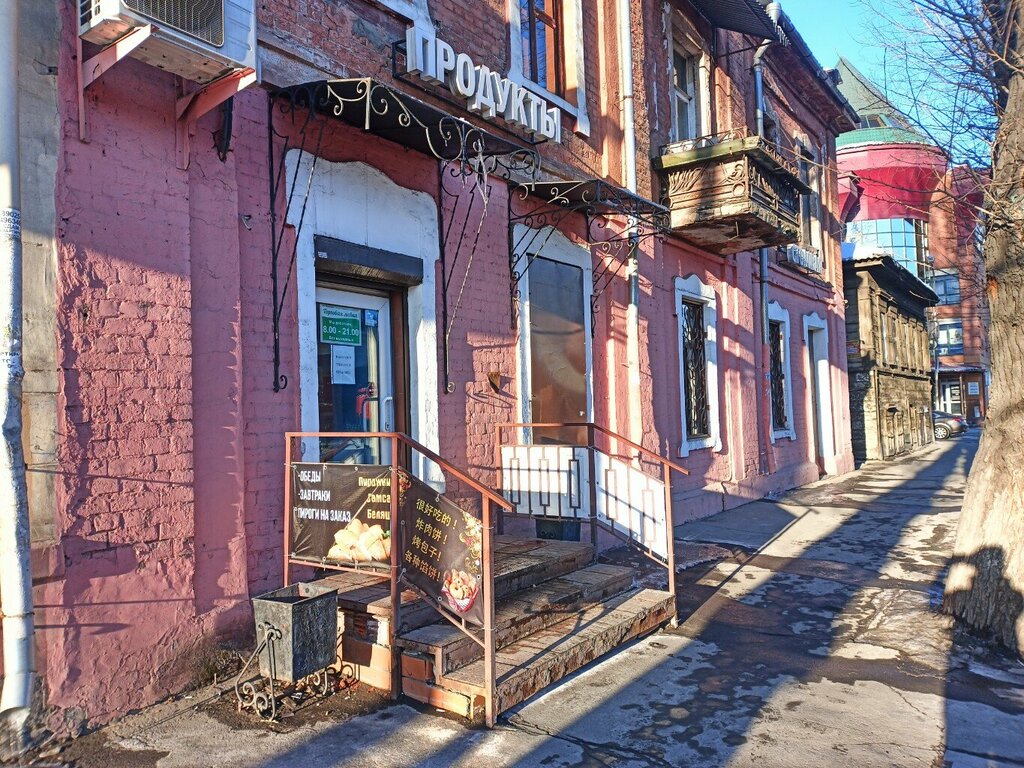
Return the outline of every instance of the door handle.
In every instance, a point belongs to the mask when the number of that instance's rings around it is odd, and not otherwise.
[[[386,396],[381,403],[382,409],[382,414],[384,421],[384,427],[383,431],[390,432],[393,430],[393,410],[394,400],[393,396]]]

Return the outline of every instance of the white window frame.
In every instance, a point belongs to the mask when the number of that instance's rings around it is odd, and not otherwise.
[[[566,83],[573,82],[576,90],[576,104],[571,103],[563,97],[548,90],[526,77],[523,71],[522,36],[520,13],[520,0],[506,0],[510,47],[510,64],[508,79],[541,97],[575,118],[574,131],[583,136],[590,136],[591,128],[586,99],[585,59],[582,0],[563,0],[562,37]]]
[[[585,343],[586,390],[586,416],[580,420],[590,422],[594,420],[592,319],[590,310],[593,291],[593,260],[590,250],[573,242],[558,230],[551,227],[536,229],[517,223],[513,229],[512,241],[524,249],[537,246],[536,256],[581,268],[583,275],[583,308]],[[522,423],[529,423],[533,420],[531,400],[532,384],[532,362],[530,338],[530,267],[525,266],[526,271],[520,279],[518,320],[517,369],[519,373],[518,408]],[[524,253],[516,252],[512,258],[522,258],[523,265],[528,265],[529,256]],[[523,440],[528,442],[533,438],[524,430]]]
[[[773,411],[769,406],[769,414],[773,422],[770,436],[772,444],[780,439],[787,438],[791,440],[796,439],[793,405],[793,389],[791,343],[790,339],[791,333],[790,316],[789,311],[785,309],[776,301],[771,301],[768,306],[768,320],[779,322],[782,327],[783,343],[784,395],[788,427],[784,429],[775,429]]]
[[[670,137],[672,142],[684,141],[705,135],[711,122],[710,56],[707,50],[694,38],[676,25],[670,22],[665,25],[671,30],[668,45],[670,52],[668,63],[668,74],[670,86],[670,96],[672,100],[670,112]],[[694,62],[693,83],[693,93],[689,94],[691,118],[695,127],[695,135],[691,137],[680,137],[677,123],[675,105],[675,56],[677,52]]]
[[[378,0],[379,4],[404,18],[411,20],[416,28],[423,31],[434,32],[434,26],[429,13],[428,0]]]
[[[710,448],[714,451],[720,451],[722,447],[720,421],[719,382],[717,359],[717,299],[714,289],[700,280],[694,273],[684,278],[678,276],[674,279],[675,297],[675,312],[677,319],[677,347],[678,353],[681,438],[678,449],[678,456],[685,457],[692,451]],[[687,439],[686,404],[686,377],[684,367],[685,363],[682,351],[683,339],[683,316],[681,310],[683,301],[702,304],[704,309],[706,370],[709,413],[709,436]]]
[[[794,135],[793,139],[799,163],[805,163],[807,168],[807,180],[802,179],[813,191],[811,195],[801,194],[801,246],[822,253],[823,243],[821,208],[822,191],[821,154],[812,148],[809,140],[804,136]],[[808,221],[806,227],[809,238],[805,237],[804,208],[804,198],[808,198],[806,204]]]
[[[816,380],[820,401],[816,410],[810,400],[814,395],[814,390],[809,386],[805,387],[808,394],[807,398],[811,409],[808,413],[812,415],[817,411],[818,417],[818,432],[822,445],[824,467],[827,474],[838,474],[836,459],[834,417],[831,374],[832,369],[829,351],[829,335],[827,321],[819,316],[817,312],[803,315],[803,334],[807,365],[816,365]],[[811,332],[819,332],[812,340]],[[816,349],[812,341],[817,343]]]

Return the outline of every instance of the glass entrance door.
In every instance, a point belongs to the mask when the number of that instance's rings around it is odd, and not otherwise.
[[[387,432],[394,430],[394,410],[390,304],[388,296],[318,287],[316,293],[319,428],[320,432]],[[320,441],[320,461],[369,464],[390,461],[389,442],[378,438],[350,439],[325,438]]]
[[[941,382],[939,387],[940,395],[939,409],[945,412],[958,415],[962,415],[962,404],[961,387],[959,382]]]

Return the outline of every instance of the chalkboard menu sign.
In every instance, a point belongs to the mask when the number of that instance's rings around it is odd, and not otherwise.
[[[399,514],[404,530],[402,560],[404,578],[458,616],[478,625],[483,625],[483,601],[481,595],[482,524],[475,516],[463,510],[425,483],[403,471],[399,471]]]
[[[391,541],[390,511],[391,499],[391,468],[375,465],[294,463],[292,467],[291,518],[290,544],[292,557],[303,559],[344,564],[390,565]]]

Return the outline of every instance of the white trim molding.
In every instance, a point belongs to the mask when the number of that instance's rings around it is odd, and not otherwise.
[[[717,361],[717,299],[714,289],[700,280],[694,273],[685,278],[677,276],[674,280],[675,296],[674,312],[677,318],[677,344],[679,371],[679,384],[681,437],[678,449],[678,456],[687,457],[691,451],[709,448],[717,452],[722,448],[720,421],[719,381]],[[681,307],[683,300],[702,304],[705,329],[706,383],[708,402],[709,436],[687,439],[686,407],[686,379],[682,349],[683,341],[683,317]]]
[[[428,0],[377,0],[381,5],[398,15],[411,21],[418,30],[434,33],[434,26],[429,13]]]
[[[300,414],[302,431],[319,431],[316,318],[316,258],[313,236],[320,235],[417,258],[423,262],[423,283],[408,288],[407,307],[411,408],[410,435],[436,453],[439,449],[438,402],[439,398],[435,274],[439,246],[436,203],[431,195],[399,186],[380,171],[362,162],[332,162],[320,157],[312,168],[313,155],[292,149],[286,157],[287,178],[302,186],[309,180],[309,198],[302,227],[298,235],[296,263]],[[417,476],[438,488],[443,484],[443,475],[434,463],[422,458],[421,464],[412,469]],[[297,227],[301,199],[299,194],[285,220]]]
[[[791,333],[790,316],[789,311],[785,309],[776,301],[771,301],[768,306],[768,320],[778,322],[782,325],[783,345],[784,391],[787,420],[787,428],[778,430],[772,423],[771,440],[772,444],[781,438],[796,439],[796,433],[794,419],[791,344],[790,339]]]
[[[557,229],[546,227],[538,230],[516,223],[512,235],[512,241],[529,254],[582,268],[583,274],[583,310],[585,339],[586,393],[587,400],[585,421],[593,421],[594,413],[591,300],[593,289],[593,264],[591,252],[588,248],[574,243]],[[532,375],[530,337],[530,311],[529,268],[526,269],[519,282],[519,295],[517,361],[519,384],[517,391],[519,413],[522,422],[529,423],[532,419],[530,396],[532,389]],[[524,266],[530,257],[524,253],[514,253],[515,258],[522,256]],[[525,435],[523,439],[530,440],[533,436]]]
[[[507,0],[508,26],[510,45],[510,61],[508,79],[540,96],[574,117],[575,123],[573,130],[579,135],[590,137],[591,128],[586,99],[585,59],[582,0],[565,0],[563,7],[563,48],[567,79],[575,84],[576,104],[571,103],[561,96],[549,91],[526,77],[523,70],[522,35],[520,9],[520,0]]]
[[[829,356],[829,341],[827,321],[814,312],[803,316],[803,337],[808,354],[807,365],[815,365],[815,379],[817,383],[818,404],[808,403],[811,409],[809,413],[818,415],[818,433],[821,443],[821,450],[826,474],[838,474],[834,436],[834,416],[831,381],[832,377],[832,368]],[[814,392],[811,387],[807,387],[808,398],[814,397]],[[812,340],[811,332],[817,332]]]

